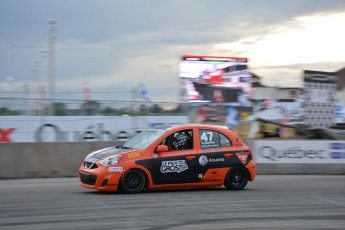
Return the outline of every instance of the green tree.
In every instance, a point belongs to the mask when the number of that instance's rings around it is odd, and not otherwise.
[[[92,101],[87,101],[83,103],[82,102],[81,109],[83,109],[85,114],[88,115],[93,115],[100,114],[100,111],[101,105],[98,101],[90,100]]]
[[[65,116],[67,113],[65,104],[61,102],[56,102],[54,103],[55,115],[58,116]]]
[[[150,112],[155,114],[159,114],[162,110],[162,108],[157,104],[153,104],[150,109]]]
[[[18,111],[13,111],[5,107],[1,107],[0,110],[0,116],[7,116],[18,115]]]
[[[116,109],[109,107],[107,107],[103,109],[102,108],[101,112],[103,115],[110,116],[115,116],[119,113],[118,112]]]

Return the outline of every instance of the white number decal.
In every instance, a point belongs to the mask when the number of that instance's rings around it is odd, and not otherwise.
[[[201,136],[201,140],[206,142],[214,140],[213,139],[213,132],[203,132]]]

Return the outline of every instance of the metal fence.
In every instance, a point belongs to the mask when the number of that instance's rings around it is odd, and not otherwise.
[[[151,115],[186,115],[187,111],[187,104],[175,102],[161,102],[126,100],[89,100],[67,99],[55,99],[54,102],[43,98],[30,98],[24,94],[10,97],[0,97],[0,116],[18,115],[33,116],[45,116],[49,115],[56,116],[77,116],[100,115],[108,116],[131,115],[144,115],[142,116]],[[52,110],[54,114],[50,114]]]

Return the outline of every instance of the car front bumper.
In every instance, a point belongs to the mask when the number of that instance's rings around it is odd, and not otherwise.
[[[86,188],[93,189],[101,191],[117,191],[120,178],[121,178],[122,172],[110,172],[108,167],[101,166],[97,168],[89,169],[84,167],[84,164],[82,164],[79,169],[79,179],[80,185]]]

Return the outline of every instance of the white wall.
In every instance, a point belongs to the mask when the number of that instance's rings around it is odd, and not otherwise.
[[[140,116],[136,117],[126,116],[50,116],[46,117],[32,116],[0,116],[0,142],[49,142],[62,141],[66,142],[93,141],[123,141],[134,135],[138,132],[160,124],[181,124],[188,122],[188,116]]]
[[[253,87],[252,90],[251,95],[253,98],[254,99],[260,99],[275,98],[279,99],[292,98],[297,98],[302,94],[302,90],[294,89],[287,88],[287,89],[282,88],[268,87]],[[291,95],[291,91],[296,91],[296,95],[294,96]]]

